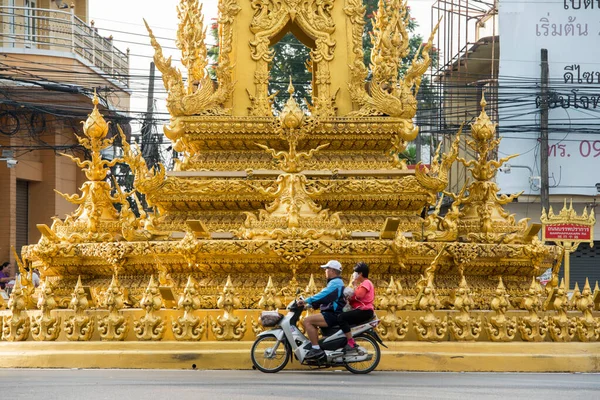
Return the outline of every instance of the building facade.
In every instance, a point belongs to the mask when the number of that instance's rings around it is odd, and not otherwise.
[[[596,139],[597,126],[593,115],[594,99],[599,98],[600,81],[582,66],[598,63],[596,53],[584,50],[593,47],[594,37],[586,31],[596,10],[571,7],[570,2],[551,4],[541,0],[526,2],[495,2],[487,4],[475,1],[438,0],[432,8],[432,21],[443,17],[438,43],[442,57],[435,77],[441,99],[437,130],[439,140],[449,146],[451,138],[461,124],[471,122],[478,114],[481,95],[485,90],[491,119],[499,124],[498,133],[502,140],[496,158],[519,154],[504,165],[497,177],[497,182],[503,194],[523,193],[519,198],[504,207],[518,219],[527,218],[538,224],[542,213],[541,194],[541,149],[540,144],[541,122],[541,48],[549,50],[549,183],[549,203],[556,212],[561,211],[565,199],[571,200],[576,211],[595,209],[600,179],[592,173],[580,173],[598,170],[600,141]],[[600,281],[600,269],[596,268],[598,257],[595,249],[583,244],[571,256],[571,289],[578,283],[582,288],[586,277]],[[457,165],[451,170],[450,191],[460,189],[468,177],[463,166]],[[556,22],[580,22],[573,31],[566,23],[551,23]],[[463,158],[470,157],[462,143]]]
[[[74,135],[81,132],[81,122],[91,110],[90,98],[96,90],[102,101],[100,106],[107,119],[126,125],[130,93],[128,87],[129,55],[115,47],[111,38],[102,37],[89,21],[87,0],[68,2],[57,0],[2,0],[0,6],[0,116],[0,261],[10,260],[15,274],[15,266],[12,246],[18,253],[23,245],[36,242],[40,236],[35,224],[55,217],[62,218],[75,208],[54,190],[73,195],[85,179],[75,164],[59,153],[85,157]]]

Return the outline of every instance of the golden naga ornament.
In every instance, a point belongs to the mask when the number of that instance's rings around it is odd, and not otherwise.
[[[183,309],[184,313],[182,317],[176,318],[172,318],[172,328],[173,334],[176,340],[185,341],[199,341],[205,333],[207,321],[205,317],[203,321],[198,317],[192,314],[194,310],[198,310],[201,306],[201,302],[198,290],[198,284],[192,276],[189,276],[187,283],[178,302],[178,309]]]
[[[438,341],[442,340],[446,337],[447,327],[447,317],[439,318],[435,316],[435,311],[441,307],[440,301],[437,296],[435,288],[433,284],[433,280],[430,280],[424,288],[421,296],[416,304],[416,309],[426,312],[424,316],[413,319],[413,326],[419,341]]]
[[[88,299],[81,281],[81,277],[79,277],[71,297],[71,300],[69,304],[70,309],[74,310],[74,315],[70,316],[65,322],[64,330],[67,338],[70,341],[88,341],[91,339],[94,332],[95,324],[95,317],[87,315],[86,311],[89,307]]]
[[[495,311],[495,315],[489,318],[489,322],[486,317],[486,329],[490,340],[494,342],[506,342],[514,340],[517,328],[517,323],[516,318],[506,317],[506,311],[510,305],[509,296],[503,282],[500,276],[497,289],[490,305],[492,310]]]
[[[553,342],[569,342],[574,338],[576,329],[576,324],[572,319],[567,316],[567,312],[569,303],[565,286],[564,279],[558,287],[554,288],[554,293],[547,298],[550,299],[554,298],[552,303],[552,307],[556,312],[556,316],[549,316],[548,321],[548,332]]]
[[[179,24],[176,45],[182,52],[181,62],[187,71],[188,81],[186,86],[181,73],[176,67],[171,65],[171,57],[165,58],[161,47],[147,22],[144,21],[151,40],[151,44],[155,50],[154,61],[163,78],[163,82],[168,92],[167,107],[173,118],[192,115],[226,115],[229,111],[223,106],[233,92],[233,85],[230,57],[232,36],[232,18],[240,10],[235,0],[220,1],[221,18],[219,59],[216,70],[219,85],[216,89],[207,71],[208,59],[206,44],[206,30],[204,26],[204,17],[202,13],[202,4],[197,0],[181,0],[178,8]],[[174,120],[171,127],[165,129],[165,133],[173,141],[177,140],[177,133],[173,127],[178,123]]]
[[[160,310],[163,306],[163,300],[158,285],[155,281],[153,275],[151,275],[149,283],[139,304],[145,309],[145,314],[138,320],[134,322],[134,331],[138,340],[147,341],[161,341],[164,335],[166,327],[162,316],[156,315],[156,312]]]
[[[472,292],[468,285],[464,276],[463,276],[455,295],[454,306],[455,310],[458,311],[458,315],[450,318],[449,323],[449,332],[453,339],[460,341],[473,341],[478,339],[481,332],[481,320],[479,317],[475,318],[469,315],[475,304],[472,298]]]
[[[395,341],[400,341],[404,339],[408,330],[409,321],[408,317],[404,320],[400,317],[397,316],[396,311],[404,308],[407,304],[406,300],[399,295],[402,289],[400,283],[397,284],[392,277],[384,295],[381,298],[380,305],[379,307],[388,313],[381,319],[381,322],[377,328],[378,332],[384,340]]]
[[[211,316],[211,329],[217,340],[241,340],[246,332],[246,317],[242,320],[236,316],[233,315],[234,310],[241,307],[241,303],[235,292],[230,276],[228,276],[227,281],[223,289],[223,291],[217,302],[217,307],[224,310],[223,315],[219,316],[214,320]]]
[[[8,302],[8,307],[12,314],[3,318],[2,340],[14,342],[20,341],[25,341],[28,339],[30,331],[30,319],[26,312],[26,297],[21,284],[21,279],[17,278]]]
[[[31,321],[31,331],[33,339],[37,341],[56,341],[61,331],[61,318],[51,316],[51,311],[57,308],[57,303],[54,296],[52,284],[48,279],[44,279],[40,289],[37,306],[41,310],[41,314],[37,316],[32,316]]]
[[[124,308],[124,296],[123,289],[119,283],[117,278],[114,274],[112,279],[104,295],[102,305],[108,309],[108,315],[107,315],[98,319],[98,330],[102,340],[111,341],[124,341],[129,331],[129,325],[127,320],[120,310]]]
[[[542,294],[542,290],[540,285],[534,276],[528,294],[522,299],[522,307],[528,311],[528,316],[520,317],[518,321],[518,328],[522,339],[526,341],[532,341],[539,342],[545,339],[548,328],[546,320],[538,315],[538,314],[542,307],[542,302],[541,298]]]
[[[584,316],[576,318],[576,326],[577,324],[576,332],[578,339],[582,342],[586,342],[597,341],[600,336],[600,319],[594,318],[592,314],[594,307],[593,297],[589,281],[586,277],[584,288],[579,294],[579,291],[573,293],[573,299],[576,307]]]

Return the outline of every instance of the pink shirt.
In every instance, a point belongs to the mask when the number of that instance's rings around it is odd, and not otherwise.
[[[349,300],[352,309],[369,310],[374,310],[373,302],[375,297],[375,292],[374,287],[371,281],[366,278],[355,290],[354,294]]]

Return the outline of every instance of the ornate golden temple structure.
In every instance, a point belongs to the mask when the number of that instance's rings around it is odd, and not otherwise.
[[[387,341],[598,341],[600,323],[594,310],[599,305],[600,291],[587,285],[570,300],[557,278],[563,252],[538,240],[539,227],[513,218],[502,207],[519,196],[501,196],[494,180],[498,168],[511,157],[496,161],[494,154],[500,140],[481,100],[482,112],[466,132],[457,132],[453,146],[443,155],[439,149],[430,165],[410,169],[397,157],[420,132],[413,122],[421,80],[429,65],[434,32],[400,78],[400,61],[408,53],[407,6],[402,0],[381,0],[374,21],[373,48],[369,65],[365,65],[363,45],[365,9],[361,0],[219,0],[218,36],[220,49],[215,82],[208,73],[204,23],[198,0],[180,0],[178,40],[184,72],[174,66],[147,25],[155,55],[154,60],[163,77],[171,120],[163,130],[181,156],[174,171],[147,167],[139,151],[123,140],[123,156],[108,162],[100,152],[112,144],[106,123],[96,108],[84,125],[85,136],[77,139],[92,154],[89,160],[72,159],[84,170],[88,180],[78,194],[62,196],[79,207],[71,216],[38,226],[43,235],[39,243],[23,248],[21,270],[35,264],[42,273],[43,285],[35,291],[27,274],[22,274],[3,314],[3,341],[249,341],[262,329],[255,316],[262,310],[282,308],[298,288],[312,294],[322,286],[318,266],[333,258],[343,263],[347,279],[355,262],[367,261],[377,288],[381,336]],[[311,48],[312,104],[306,113],[293,98],[293,81],[289,86],[290,97],[281,113],[274,115],[269,84],[271,46],[289,32]],[[108,178],[111,165],[127,163],[135,175],[134,191],[125,192]],[[459,193],[446,192],[449,168],[457,161],[470,170],[472,178]],[[544,291],[534,277],[553,266],[555,279]],[[478,157],[468,161],[457,156],[462,136]],[[441,192],[452,201],[449,211],[441,216]],[[142,208],[142,195],[150,209]],[[136,202],[139,216],[131,208]]]

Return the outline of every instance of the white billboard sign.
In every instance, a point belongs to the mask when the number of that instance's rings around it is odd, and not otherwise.
[[[600,0],[545,0],[505,1],[500,0],[499,6],[500,45],[499,100],[500,135],[504,137],[499,150],[501,156],[518,153],[522,155],[510,161],[510,173],[498,173],[498,183],[504,193],[512,193],[524,190],[526,194],[539,195],[540,174],[540,113],[543,101],[540,95],[541,49],[548,49],[550,83],[548,103],[549,107],[549,182],[551,195],[597,195],[596,184],[600,182],[600,84]]]

